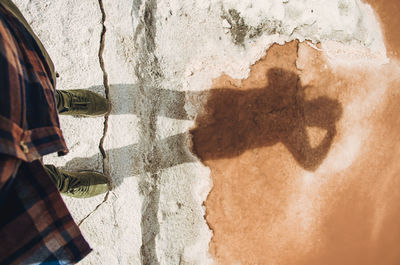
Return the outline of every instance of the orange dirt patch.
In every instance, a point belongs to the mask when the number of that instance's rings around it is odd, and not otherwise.
[[[323,54],[302,43],[292,42],[282,46],[274,45],[268,50],[267,55],[253,66],[249,78],[245,80],[235,80],[225,75],[215,81],[212,89],[206,92],[207,100],[204,113],[197,118],[196,127],[191,130],[193,141],[193,150],[210,169],[214,186],[206,202],[206,219],[214,234],[209,249],[218,264],[398,264],[400,260],[400,228],[397,224],[400,217],[400,135],[400,95],[398,91],[399,82],[391,81],[399,73],[392,73],[396,68],[391,66],[363,69],[334,69],[327,65]]]
[[[395,57],[400,60],[400,36],[399,32],[400,26],[400,16],[399,18],[400,11],[400,2],[397,0],[362,0],[366,3],[370,4],[378,16],[380,22],[383,29],[387,47],[389,55],[389,57]]]

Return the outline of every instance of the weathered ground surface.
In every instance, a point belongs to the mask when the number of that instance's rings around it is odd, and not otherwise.
[[[16,2],[48,49],[59,73],[57,89],[85,88],[99,93],[109,98],[112,104],[112,111],[107,117],[93,118],[61,117],[61,125],[71,153],[64,157],[47,157],[44,161],[72,170],[88,169],[102,171],[111,177],[114,189],[107,194],[82,200],[64,197],[66,204],[94,251],[83,260],[81,264],[177,264],[182,263],[195,264],[208,263],[207,247],[211,234],[203,217],[204,211],[202,204],[210,188],[208,170],[199,163],[194,163],[196,159],[185,146],[189,146],[190,141],[184,133],[192,124],[183,108],[185,97],[174,97],[174,92],[163,87],[163,78],[155,51],[155,40],[157,3],[153,1],[142,3],[134,1],[22,1]],[[181,106],[181,112],[174,111]]]
[[[400,133],[399,102],[400,71],[396,64],[381,66],[332,66],[327,60],[323,52],[315,50],[305,43],[292,42],[281,46],[272,46],[265,57],[252,66],[249,78],[244,80],[235,80],[226,76],[216,79],[207,102],[205,114],[198,117],[196,128],[192,130],[195,151],[210,169],[214,186],[206,202],[207,220],[214,234],[211,244],[211,252],[220,264],[398,264],[400,256],[397,246],[400,242],[400,228],[397,221],[400,217],[399,186]]]
[[[399,102],[400,68],[397,60],[400,48],[398,34],[394,29],[400,22],[396,14],[399,7],[397,1],[366,1],[371,3],[380,19],[388,49],[389,63],[382,66],[374,55],[360,48],[341,47],[335,48],[329,44],[321,46],[326,49],[314,49],[305,43],[288,43],[282,46],[275,45],[268,50],[267,55],[251,67],[251,72],[247,79],[240,80],[224,75],[215,80],[203,114],[198,117],[196,128],[192,130],[195,151],[205,164],[210,167],[214,186],[206,202],[207,220],[214,234],[211,244],[211,252],[219,264],[397,264],[400,259],[400,253],[396,247],[400,241],[400,229],[397,223],[400,210],[398,186],[400,181]]]
[[[207,1],[105,0],[14,0],[52,56],[59,74],[57,89],[87,88],[109,98],[113,108],[108,117],[92,118],[61,117],[61,125],[71,153],[64,157],[49,156],[44,161],[72,170],[85,169],[104,171],[113,181],[113,191],[85,201],[64,197],[69,209],[94,250],[81,264],[209,264],[216,261],[222,264],[335,264],[394,264],[400,259],[394,248],[399,243],[398,216],[398,184],[399,134],[397,64],[386,56],[386,46],[391,59],[396,53],[397,34],[391,34],[391,26],[398,22],[390,13],[398,6],[370,0],[383,24],[383,33],[372,8],[357,0],[296,1],[230,0]]]
[[[388,51],[390,57],[394,58],[399,59],[400,53],[400,36],[396,29],[400,27],[400,20],[398,17],[400,10],[400,6],[398,0],[385,0],[387,1],[379,0],[364,0],[364,2],[370,4],[374,10],[378,18],[383,31],[385,37],[385,41]]]

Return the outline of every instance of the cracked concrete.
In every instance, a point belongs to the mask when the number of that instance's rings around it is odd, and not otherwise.
[[[101,69],[103,73],[103,85],[105,89],[105,98],[109,100],[109,91],[108,76],[105,68],[103,56],[105,39],[106,29],[105,24],[106,16],[102,0],[99,0],[99,7],[101,11],[102,17],[101,21],[102,25],[102,29],[100,38],[99,49],[98,58],[99,56],[99,62]],[[104,148],[104,141],[106,137],[108,130],[108,125],[109,113],[106,113],[104,120],[104,125],[103,134],[100,140],[99,149],[103,159],[103,171],[108,177],[110,174],[109,168],[107,164],[107,157],[106,152]],[[80,221],[78,222],[78,226],[80,226],[108,200],[109,194],[111,192],[107,192],[104,197],[103,201],[95,207],[96,208],[92,211]],[[111,181],[110,187],[114,186],[110,177],[110,183]]]
[[[98,52],[100,66],[103,73],[103,84],[105,91],[105,97],[108,101],[110,97],[109,92],[110,90],[108,80],[108,75],[105,67],[103,55],[105,46],[105,42],[106,26],[105,27],[106,16],[104,8],[103,1],[99,0],[99,7],[101,11],[102,17],[101,21],[102,25],[102,30],[100,38],[99,53]],[[107,175],[109,175],[109,167],[108,167],[106,158],[107,158],[105,149],[104,148],[104,141],[106,137],[108,130],[108,125],[109,113],[106,113],[105,117],[104,118],[104,126],[103,135],[100,141],[99,148],[101,153],[103,157],[103,172]]]
[[[104,197],[103,201],[98,205],[97,205],[95,209],[89,213],[86,217],[84,217],[81,221],[77,222],[78,226],[80,226],[93,214],[107,201],[109,196],[110,192],[107,192]]]
[[[204,111],[210,95],[202,92],[210,89],[215,79],[224,73],[235,79],[247,79],[251,66],[265,55],[265,51],[274,43],[284,43],[295,39],[321,42],[320,49],[332,48],[326,56],[332,63],[347,57],[339,52],[353,46],[355,51],[370,48],[379,63],[386,53],[382,35],[370,8],[357,0],[314,1],[310,0],[293,1],[223,0],[219,1],[93,0],[47,0],[41,1],[15,0],[51,55],[60,74],[58,89],[86,88],[104,95],[112,102],[112,112],[104,117],[84,119],[63,116],[60,121],[71,153],[64,157],[49,156],[44,160],[69,169],[87,169],[103,171],[112,178],[113,190],[107,194],[84,200],[64,198],[71,212],[94,251],[80,263],[90,264],[211,264],[215,258],[210,256],[208,249],[212,234],[204,218],[205,210],[204,204],[212,185],[212,169],[207,168],[190,152],[191,138],[189,131]],[[302,153],[297,153],[292,148],[293,158],[311,170],[322,161],[302,158]],[[283,115],[291,108],[275,108],[284,110],[278,113],[271,113],[266,116]],[[215,238],[221,235],[221,230],[215,229]],[[316,102],[305,97],[304,102]],[[313,132],[316,139],[321,132]],[[255,122],[262,123],[261,115]],[[230,80],[231,84],[239,86],[237,82]],[[291,101],[292,97],[281,96]],[[224,22],[224,15],[229,25]],[[336,105],[331,104],[333,111]]]

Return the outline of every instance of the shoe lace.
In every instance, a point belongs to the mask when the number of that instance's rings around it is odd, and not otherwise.
[[[74,177],[64,174],[65,178],[65,185],[64,189],[65,189],[67,193],[75,194],[78,193],[84,193],[88,191],[89,189],[89,184],[84,181],[78,178]]]
[[[72,109],[86,109],[87,107],[90,103],[89,99],[85,97],[78,96],[73,94],[70,94],[70,104],[69,104]]]

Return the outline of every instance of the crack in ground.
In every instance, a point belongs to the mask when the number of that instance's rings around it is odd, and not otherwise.
[[[102,202],[96,206],[96,208],[85,217],[78,223],[78,227],[80,227],[84,222],[85,221],[95,212],[107,201],[110,193],[110,191],[108,191],[105,196]]]
[[[99,6],[102,16],[101,21],[102,25],[102,29],[100,37],[100,43],[98,55],[99,61],[100,66],[103,73],[103,83],[105,90],[105,96],[108,101],[109,99],[109,90],[110,92],[108,81],[108,75],[106,71],[103,56],[105,45],[105,37],[106,29],[105,24],[106,16],[103,3],[103,0],[99,0]],[[103,135],[100,140],[99,147],[100,151],[102,155],[103,163],[103,172],[107,177],[112,184],[112,180],[109,174],[109,168],[107,162],[107,156],[104,147],[104,142],[108,129],[109,112],[106,113],[104,122]],[[96,206],[96,208],[92,211],[78,223],[78,226],[81,226],[84,222],[86,220],[104,204],[108,200],[110,191],[108,191],[105,196],[102,202]]]
[[[103,0],[99,0],[99,6],[101,11],[102,17],[101,24],[102,22],[102,30],[100,40],[100,46],[98,55],[99,59],[100,66],[103,73],[103,83],[105,90],[105,96],[107,100],[111,100],[109,95],[110,89],[108,81],[108,75],[106,71],[103,56],[105,46],[105,42],[106,26],[105,27],[106,14],[104,9]],[[103,171],[110,179],[109,172],[109,168],[106,160],[107,156],[107,155],[104,148],[104,143],[105,139],[108,129],[109,112],[107,112],[105,116],[104,125],[103,135],[101,139],[100,138],[99,148],[103,158]]]

